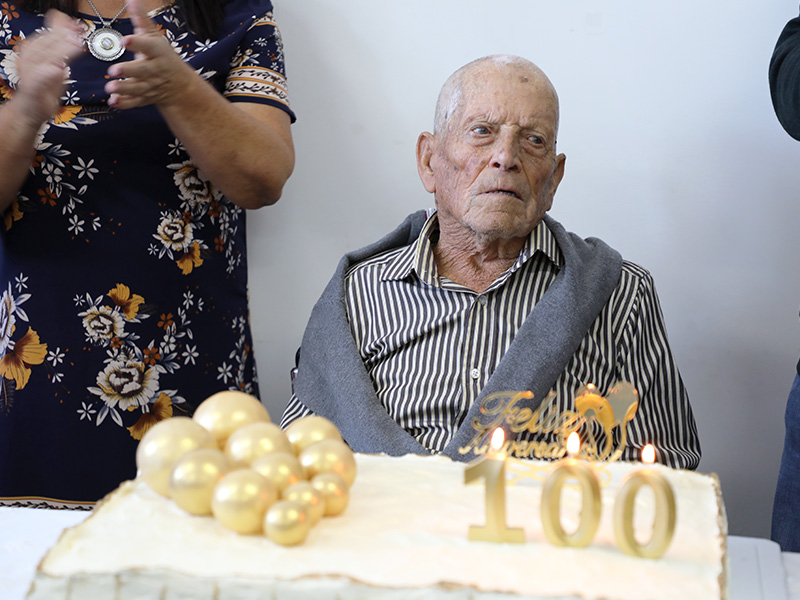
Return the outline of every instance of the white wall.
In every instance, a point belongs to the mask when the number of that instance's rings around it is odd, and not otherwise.
[[[645,0],[404,0],[275,0],[286,47],[291,99],[299,118],[293,129],[298,164],[279,204],[249,216],[252,317],[263,399],[277,419],[289,396],[289,373],[307,316],[342,253],[382,236],[414,209],[433,205],[415,174],[414,145],[419,132],[430,128],[436,95],[445,78],[460,65],[485,54],[514,53],[533,60],[549,74],[562,99],[560,150],[567,154],[567,171],[551,213],[577,234],[600,237],[654,273],[675,354],[692,398],[704,452],[700,470],[719,473],[733,534],[767,537],[783,435],[783,410],[800,350],[799,185],[800,145],[782,132],[769,102],[767,66],[775,41],[786,20],[797,15],[797,0],[673,0],[667,3]]]

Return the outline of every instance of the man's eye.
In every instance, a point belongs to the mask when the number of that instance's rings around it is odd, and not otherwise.
[[[528,138],[529,141],[537,145],[541,145],[544,144],[544,140],[542,137],[535,135],[529,135]]]
[[[488,127],[484,126],[477,126],[472,129],[473,134],[474,133],[480,135],[485,135],[489,133],[489,131]]]

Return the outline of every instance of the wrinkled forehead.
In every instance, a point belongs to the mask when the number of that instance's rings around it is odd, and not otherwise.
[[[532,66],[512,64],[508,65],[487,64],[476,68],[465,75],[463,80],[460,101],[453,117],[455,122],[481,118],[500,123],[510,120],[524,127],[546,127],[555,131],[558,126],[558,99],[554,89],[548,78],[539,70]]]

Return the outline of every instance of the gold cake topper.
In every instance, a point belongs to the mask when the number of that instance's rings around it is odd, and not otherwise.
[[[639,399],[638,391],[629,382],[617,382],[610,388],[605,396],[601,395],[597,387],[592,384],[583,385],[577,390],[574,401],[575,410],[559,411],[556,393],[552,390],[535,410],[520,404],[525,400],[531,400],[534,395],[529,391],[505,391],[489,395],[483,400],[480,410],[482,417],[472,420],[476,434],[468,444],[459,448],[459,454],[483,455],[488,451],[491,432],[498,427],[505,429],[509,434],[502,449],[505,454],[519,458],[558,459],[566,455],[566,438],[574,431],[581,431],[582,444],[578,458],[595,462],[613,462],[619,460],[627,443],[627,425],[634,417],[638,409]],[[520,433],[533,434],[524,439],[516,439]],[[619,435],[616,444],[614,432],[618,427]]]

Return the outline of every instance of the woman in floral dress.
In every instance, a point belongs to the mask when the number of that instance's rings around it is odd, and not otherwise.
[[[294,164],[282,45],[269,0],[93,0],[0,0],[0,209],[4,210],[0,267],[0,503],[65,507],[86,507],[135,474],[135,447],[148,427],[169,416],[188,415],[211,393],[228,388],[258,394],[248,314],[245,210],[276,202]],[[94,32],[125,36],[119,58],[100,58],[86,49]]]

